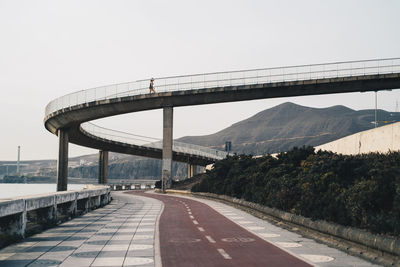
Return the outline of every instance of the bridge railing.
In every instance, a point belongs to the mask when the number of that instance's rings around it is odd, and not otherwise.
[[[166,77],[155,78],[155,88],[156,92],[162,92],[190,90],[231,86],[260,84],[280,82],[296,81],[331,78],[359,76],[394,73],[400,73],[400,58],[389,58],[391,59],[368,60],[306,65],[292,66],[235,71],[210,73],[180,76]],[[46,116],[58,110],[95,101],[145,94],[149,94],[149,79],[136,81],[93,88],[69,94],[51,101],[46,108],[45,114]],[[104,128],[90,123],[84,123],[81,127],[83,131],[98,137],[119,142],[154,148],[162,149],[162,140],[138,135],[135,135]],[[173,141],[173,150],[179,152],[193,154],[216,159],[225,158],[226,152],[215,150],[209,148]]]
[[[178,91],[219,87],[258,84],[280,82],[308,80],[316,79],[371,75],[377,74],[400,73],[400,58],[390,58],[388,59],[354,61],[293,66],[222,72],[155,78],[154,84],[156,92]],[[52,101],[47,105],[45,113],[46,116],[58,110],[69,107],[90,102],[149,93],[149,79],[98,87],[80,91],[63,96]]]
[[[162,139],[153,138],[144,136],[127,133],[102,127],[89,122],[81,124],[81,130],[91,135],[108,140],[150,148],[162,149]],[[173,141],[173,151],[215,159],[221,159],[225,158],[227,154],[226,152],[213,149],[201,146],[179,142],[177,141]]]

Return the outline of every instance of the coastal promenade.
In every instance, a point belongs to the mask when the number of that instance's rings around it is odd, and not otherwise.
[[[157,261],[155,257],[154,248],[156,225],[157,220],[162,208],[162,203],[158,200],[113,192],[112,195],[114,199],[110,204],[36,235],[30,237],[19,243],[0,250],[0,266],[4,267],[35,266],[72,266],[76,267],[85,266],[154,266]]]
[[[130,191],[126,193],[112,192],[113,200],[110,204],[39,234],[26,239],[22,242],[0,250],[0,266],[170,266],[315,266],[377,266],[358,258],[303,237],[294,232],[287,231],[235,208],[215,201],[150,193]]]

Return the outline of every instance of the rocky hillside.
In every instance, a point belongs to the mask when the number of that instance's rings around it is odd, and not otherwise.
[[[327,108],[312,108],[289,103],[285,103],[261,112],[247,119],[234,124],[227,128],[211,135],[201,136],[189,136],[178,139],[182,142],[191,143],[223,150],[226,141],[231,141],[233,152],[257,155],[287,151],[296,146],[310,145],[315,146],[332,141],[351,134],[373,128],[374,110],[364,110],[356,111],[344,106],[335,106]],[[161,174],[161,161],[123,154],[110,153],[109,160],[109,177],[121,179],[159,179]],[[69,176],[74,177],[97,177],[98,169],[98,154],[70,158]],[[27,171],[35,175],[42,175],[55,176],[55,169],[56,161],[42,161],[22,162],[28,165],[23,167],[22,172]],[[381,125],[393,122],[400,121],[400,113],[392,113],[378,109],[378,118]],[[187,174],[187,165],[182,163],[174,163],[172,175],[176,178],[184,178]],[[15,170],[15,165],[6,167],[6,165],[14,162],[0,162],[0,176],[6,174],[6,170],[12,174]]]
[[[335,106],[327,108],[314,108],[306,107],[290,103],[285,103],[263,111],[245,120],[239,122],[229,127],[214,134],[203,136],[190,136],[179,139],[179,141],[201,145],[220,149],[224,148],[225,141],[231,141],[233,151],[239,153],[243,153],[256,155],[286,151],[295,146],[309,145],[314,146],[329,142],[354,133],[370,129],[374,127],[374,110],[366,110],[356,111],[344,106]],[[381,122],[380,125],[396,121],[400,121],[400,113],[392,113],[378,109],[378,118]]]

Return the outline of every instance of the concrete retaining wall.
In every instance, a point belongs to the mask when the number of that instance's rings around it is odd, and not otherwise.
[[[26,233],[26,228],[28,220],[34,218],[34,223],[56,224],[60,217],[72,217],[76,215],[78,211],[85,213],[92,209],[108,204],[111,201],[110,190],[109,186],[95,186],[79,191],[69,191],[30,196],[8,199],[0,199],[0,234],[3,236],[16,236],[24,238]]]
[[[192,193],[194,196],[198,196],[222,200],[238,205],[255,210],[282,220],[312,229],[317,231],[323,233],[338,237],[352,242],[397,256],[400,256],[400,239],[394,237],[374,234],[363,230],[344,226],[319,220],[314,221],[308,218],[290,213],[271,208],[254,203],[234,198],[228,196],[224,196],[208,193]],[[180,193],[175,191],[170,193]],[[187,194],[187,192],[182,192],[183,194]]]
[[[315,147],[316,150],[325,150],[330,151],[341,154],[350,155],[366,153],[373,152],[378,152],[385,153],[391,151],[396,151],[400,150],[400,122],[388,125],[365,131],[354,134],[319,146]]]

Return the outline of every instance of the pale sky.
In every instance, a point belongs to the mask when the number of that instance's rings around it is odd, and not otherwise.
[[[57,159],[57,137],[46,130],[43,125],[44,109],[48,102],[63,95],[80,90],[110,84],[164,76],[318,63],[383,58],[400,57],[400,36],[398,28],[400,24],[400,1],[392,0],[369,0],[271,1],[229,0],[175,1],[69,0],[65,1],[53,0],[0,0],[0,126],[0,160],[15,160],[17,156],[17,145],[21,146],[21,160],[44,159]],[[374,93],[347,94],[274,99],[178,108],[174,110],[174,138],[190,135],[202,135],[216,132],[267,108],[289,101],[312,107],[326,107],[334,105],[345,105],[354,109],[374,109]],[[137,134],[158,137],[162,137],[162,110],[156,110],[108,118],[98,121],[100,125]],[[400,98],[400,90],[378,93],[378,108],[394,111]],[[70,156],[95,153],[95,150],[70,145]]]

